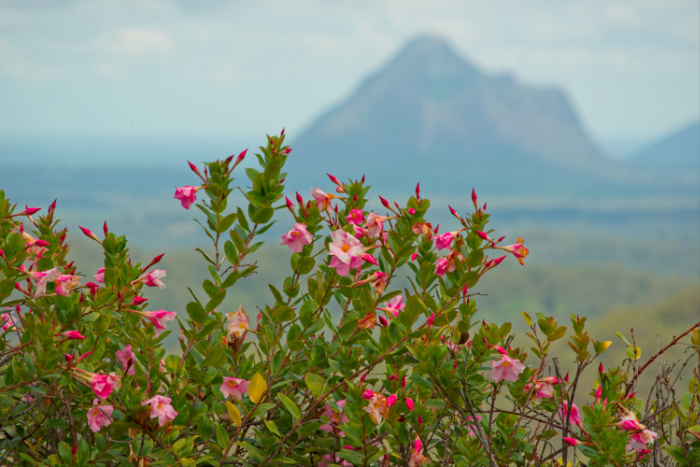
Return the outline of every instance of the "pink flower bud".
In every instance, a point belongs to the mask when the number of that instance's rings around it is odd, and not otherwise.
[[[249,149],[244,149],[237,157],[237,163],[241,162],[245,157],[248,150]]]
[[[415,252],[411,255],[410,260],[413,261],[418,257],[418,254]]]
[[[387,397],[387,407],[391,407],[393,405],[397,402],[397,396],[394,394]]]
[[[136,296],[132,301],[132,304],[136,306],[138,306],[147,301],[149,299],[140,296]]]
[[[380,195],[379,197],[381,202],[383,206],[387,208],[388,209],[393,210],[390,205],[388,201],[382,197]]]
[[[416,193],[416,198],[419,199],[420,199],[420,183],[417,183],[415,191]]]
[[[362,397],[367,400],[369,400],[373,398],[374,396],[374,392],[371,390],[367,390],[363,392]]]
[[[562,440],[568,444],[570,446],[576,446],[581,443],[580,441],[574,438],[568,437],[562,437]]]
[[[472,190],[471,198],[476,209],[477,205],[477,196],[475,192],[474,187]]]
[[[293,213],[294,213],[294,205],[290,199],[289,201],[289,198],[285,196],[285,200],[287,208]]]
[[[106,221],[104,221],[103,228],[103,232],[104,230],[105,237],[107,237],[109,232],[108,230],[108,226]]]
[[[383,316],[379,316],[378,318],[380,325],[385,327],[388,326],[389,323],[388,322]]]
[[[416,213],[414,212],[416,212],[414,208],[409,208],[408,212],[412,215]]]
[[[407,398],[405,402],[409,410],[413,412],[414,410],[414,402],[411,398]]]
[[[427,318],[426,323],[428,326],[429,327],[433,325],[435,315],[432,313],[428,319]]]
[[[342,186],[341,182],[334,176],[328,173],[327,174],[327,175],[333,183],[334,183],[339,186]]]
[[[61,335],[66,337],[67,339],[80,340],[84,340],[85,336],[81,335],[79,332],[72,330],[70,331],[66,331],[58,333],[57,334],[57,335]]]
[[[42,208],[37,208],[35,207],[31,208],[27,206],[25,206],[25,210],[18,214],[16,215],[24,215],[29,216],[34,214],[40,210]]]

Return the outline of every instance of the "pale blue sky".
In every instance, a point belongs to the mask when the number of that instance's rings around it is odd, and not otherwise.
[[[411,38],[426,33],[442,36],[461,54],[489,73],[511,72],[520,82],[538,86],[558,85],[567,91],[590,133],[600,141],[648,141],[697,118],[700,107],[700,2],[693,0],[594,0],[575,2],[552,0],[494,1],[444,0],[344,0],[251,1],[161,0],[118,1],[96,0],[0,0],[0,137],[30,135],[102,135],[222,137],[244,140],[286,128],[292,136],[297,135],[320,113],[347,97],[363,79],[387,61]]]

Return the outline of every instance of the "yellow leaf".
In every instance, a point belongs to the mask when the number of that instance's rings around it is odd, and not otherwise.
[[[237,426],[241,426],[242,424],[241,414],[240,413],[236,406],[231,402],[227,400],[226,402],[226,406],[228,414],[233,421]]]
[[[266,381],[264,377],[261,374],[257,373],[251,378],[249,386],[248,393],[250,398],[253,402],[257,404],[261,399],[267,388]]]
[[[521,311],[526,323],[530,328],[531,326],[532,328],[533,324],[532,320],[528,313],[524,312],[526,311]]]

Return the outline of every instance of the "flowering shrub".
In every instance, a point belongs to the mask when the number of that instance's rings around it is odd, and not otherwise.
[[[571,331],[551,317],[524,313],[531,348],[515,347],[510,323],[494,324],[479,316],[474,291],[483,275],[511,255],[522,264],[529,253],[521,240],[507,246],[488,229],[489,214],[472,191],[473,213],[464,215],[449,207],[457,230],[441,233],[426,218],[431,203],[417,192],[403,204],[381,198],[382,210],[367,210],[369,188],[363,179],[343,183],[331,175],[336,195],[314,188],[307,200],[297,193],[295,202],[284,196],[283,168],[290,151],[282,135],[270,137],[257,156],[259,168],[248,168],[247,206],[229,206],[229,197],[234,189],[232,173],[247,153],[205,164],[202,170],[189,164],[199,182],[176,190],[175,196],[187,210],[196,205],[203,215],[201,225],[213,245],[207,250],[199,249],[211,275],[182,311],[150,310],[142,288],[167,286],[166,271],[153,268],[161,257],[143,265],[131,262],[126,239],[104,228],[100,236],[83,227],[82,232],[101,246],[105,267],[83,274],[67,258],[66,232],[54,219],[55,201],[40,218],[35,207],[18,212],[0,190],[0,305],[3,309],[0,345],[0,464],[43,466],[84,465],[171,465],[440,466],[671,465],[700,465],[698,352],[700,348],[699,322],[668,346],[689,334],[694,354],[673,374],[662,371],[651,396],[635,396],[637,378],[665,348],[640,367],[636,345],[630,344],[629,360],[614,368],[599,367],[594,387],[580,387],[580,376],[610,344],[589,337],[583,317],[571,316]],[[256,310],[224,310],[221,302],[257,269],[247,258],[263,244],[258,240],[273,224],[276,211],[287,209],[291,216],[278,215],[289,230],[279,242],[290,249],[289,273],[281,285],[270,285],[273,300]],[[573,354],[550,359],[550,343],[566,337]],[[179,326],[179,352],[167,354],[163,339]],[[563,374],[558,362],[573,361],[573,372]],[[405,277],[407,288],[394,285]]]

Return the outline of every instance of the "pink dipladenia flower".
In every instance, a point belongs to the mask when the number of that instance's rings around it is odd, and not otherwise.
[[[16,325],[17,323],[14,317],[9,313],[4,313],[1,317],[0,321],[2,324],[2,331],[11,331],[16,330]]]
[[[159,426],[162,426],[171,421],[177,416],[178,412],[174,410],[173,406],[171,404],[171,399],[167,397],[159,395],[157,395],[146,401],[142,402],[142,405],[150,405],[151,407],[150,417],[153,418],[158,417]]]
[[[166,288],[165,284],[159,279],[166,277],[166,270],[157,269],[143,275],[136,280],[131,283],[142,283],[149,287],[158,287],[162,289]]]
[[[560,418],[565,423],[568,417],[569,422],[579,426],[583,425],[580,415],[579,410],[576,404],[572,404],[572,406],[569,410],[567,401],[564,401],[561,405],[558,410],[558,414]]]
[[[524,265],[524,259],[529,254],[529,250],[523,246],[523,239],[519,237],[516,244],[500,247],[494,247],[496,248],[504,250],[514,255],[521,265]]]
[[[496,383],[502,380],[511,381],[517,381],[519,374],[525,369],[525,365],[517,359],[510,358],[507,354],[501,354],[500,360],[494,361],[492,363],[493,368],[492,373],[492,378]]]
[[[122,370],[128,375],[135,375],[135,355],[132,349],[132,345],[130,344],[125,346],[122,350],[118,350],[115,355],[117,362],[122,365]]]
[[[420,438],[416,437],[411,454],[409,462],[409,467],[419,467],[423,465],[427,465],[430,461],[427,457],[423,455],[423,446]]]
[[[394,297],[384,304],[385,306],[379,309],[388,312],[392,314],[394,318],[398,317],[399,312],[405,308],[405,304],[403,302],[403,295],[399,295]]]
[[[162,331],[166,329],[165,321],[173,321],[177,313],[176,311],[172,312],[169,312],[165,310],[159,310],[155,311],[132,311],[132,312],[140,314],[145,318],[152,322],[156,329],[156,335],[159,335]]]
[[[647,449],[648,445],[654,442],[654,440],[658,438],[658,434],[648,429],[645,425],[641,424],[634,413],[623,408],[624,415],[620,418],[620,422],[616,425],[623,429],[630,432],[630,437],[627,446],[626,446],[628,450],[643,450]]]
[[[369,413],[370,419],[376,424],[380,424],[385,416],[386,418],[389,413],[389,408],[397,401],[397,396],[393,395],[386,397],[379,393],[375,393],[370,390],[368,390],[363,393],[363,397],[369,401],[369,405],[363,409]]]
[[[30,279],[35,282],[35,287],[34,296],[45,295],[47,284],[56,280],[61,275],[57,268],[53,268],[45,271],[27,271],[23,264],[19,266],[19,271],[29,275]]]
[[[455,236],[453,232],[447,232],[437,236],[435,242],[436,248],[439,250],[446,249],[450,248]]]
[[[376,294],[381,296],[384,292],[386,286],[388,275],[380,271],[377,271],[372,274],[368,280],[372,287],[373,287]]]
[[[364,226],[367,230],[370,238],[378,238],[382,234],[383,230],[383,223],[387,218],[383,216],[378,215],[373,212],[368,214],[367,220]]]
[[[338,412],[327,403],[325,403],[325,410],[321,415],[329,418],[330,422],[318,427],[324,431],[330,433],[336,432],[341,437],[346,437],[343,431],[338,429],[338,425],[348,422],[348,418],[344,415],[344,407],[346,403],[345,399],[334,402],[342,411]]]
[[[295,223],[294,228],[281,237],[282,239],[281,245],[287,245],[292,252],[297,253],[301,252],[304,246],[312,243],[313,236],[307,229],[306,225],[302,223]]]
[[[548,377],[541,379],[537,380],[534,384],[535,388],[535,392],[533,395],[534,399],[537,400],[544,398],[548,398],[552,397],[554,393],[554,389],[553,385],[559,382],[556,377]],[[526,384],[523,391],[528,392],[532,390],[532,384]]]
[[[448,256],[449,257],[443,257],[438,260],[435,271],[435,274],[442,277],[448,272],[452,272],[456,269],[456,265],[452,257]]]
[[[112,423],[113,419],[112,417],[113,409],[113,405],[98,405],[98,399],[93,400],[93,406],[88,411],[87,418],[90,429],[94,432],[99,432],[102,427],[107,426]]]
[[[103,267],[98,269],[96,274],[94,276],[94,280],[97,282],[104,284],[105,278],[104,280],[105,267]]]
[[[249,318],[240,305],[239,304],[239,309],[232,313],[227,314],[227,333],[229,338],[237,338],[244,334],[249,328]]]
[[[235,399],[240,401],[242,398],[244,393],[248,391],[249,385],[249,381],[242,379],[230,377],[223,377],[223,383],[220,387],[221,392],[223,393],[225,398],[229,395]]]
[[[185,209],[189,209],[196,200],[196,191],[202,187],[198,187],[186,186],[180,188],[176,187],[174,198],[180,200],[182,205]]]
[[[317,206],[319,210],[327,210],[331,209],[330,203],[332,199],[336,198],[338,197],[332,194],[327,194],[318,188],[311,189],[312,197],[316,200]]]
[[[80,276],[62,274],[58,276],[55,280],[56,288],[56,294],[64,296],[67,296],[73,288],[79,284]]]
[[[351,224],[360,225],[364,223],[365,221],[364,214],[362,210],[360,209],[352,209],[346,217],[346,221]]]
[[[334,255],[331,259],[330,266],[335,268],[339,275],[343,276],[347,276],[350,268],[359,268],[362,264],[362,255],[364,252],[364,248],[361,242],[351,235],[340,229],[331,232],[331,239],[333,240],[329,245],[329,255]]]
[[[110,395],[114,388],[114,381],[107,375],[97,374],[79,370],[90,386],[95,394],[102,399],[107,399]]]

